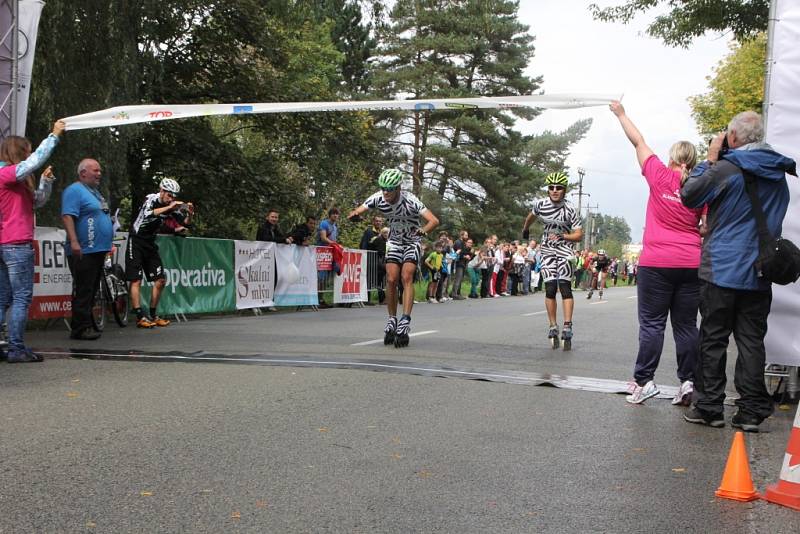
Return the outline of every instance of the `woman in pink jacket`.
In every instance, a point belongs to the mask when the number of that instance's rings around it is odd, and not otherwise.
[[[8,363],[39,362],[43,359],[24,345],[23,338],[33,291],[34,257],[33,243],[34,233],[34,208],[43,205],[49,196],[54,178],[49,167],[42,175],[39,188],[35,188],[34,172],[41,168],[52,153],[65,127],[64,121],[56,121],[52,132],[32,154],[31,143],[23,137],[11,136],[4,138],[0,144],[0,323],[7,320],[8,336],[8,348],[7,359]]]
[[[636,268],[637,300],[639,324],[639,350],[634,371],[635,384],[626,399],[630,403],[641,403],[660,393],[653,379],[662,352],[666,319],[670,317],[677,354],[679,390],[672,403],[689,405],[693,389],[694,371],[699,349],[697,321],[700,283],[697,272],[700,264],[701,242],[699,227],[702,211],[683,207],[679,192],[681,180],[685,178],[696,162],[695,146],[686,141],[679,141],[671,147],[667,166],[654,154],[619,102],[613,102],[609,107],[619,120],[625,134],[635,148],[637,159],[650,190],[647,204],[643,248]]]

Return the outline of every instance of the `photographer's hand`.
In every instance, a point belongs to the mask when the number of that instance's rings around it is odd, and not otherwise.
[[[715,137],[711,142],[708,149],[707,159],[710,163],[714,163],[718,161],[723,142],[727,134],[726,132],[722,132]]]

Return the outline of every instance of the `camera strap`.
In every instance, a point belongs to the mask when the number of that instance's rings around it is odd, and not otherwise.
[[[768,229],[766,219],[758,193],[758,188],[757,177],[746,170],[742,169],[745,184],[745,188],[751,203],[753,214],[756,220],[759,239],[759,248],[763,249],[774,239]]]

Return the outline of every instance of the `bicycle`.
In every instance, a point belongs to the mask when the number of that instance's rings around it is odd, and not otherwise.
[[[114,263],[112,258],[117,248],[115,244],[110,252],[106,255],[92,311],[92,320],[95,330],[103,331],[105,324],[105,311],[109,308],[117,324],[121,327],[125,327],[128,321],[129,303],[129,294],[123,268],[118,263]]]

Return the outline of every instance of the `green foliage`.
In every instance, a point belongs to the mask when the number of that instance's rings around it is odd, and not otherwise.
[[[724,59],[719,67],[714,68],[713,76],[708,76],[710,92],[689,98],[692,114],[700,132],[709,134],[726,129],[728,122],[739,112],[750,110],[760,112],[763,107],[767,37],[765,33],[761,33],[753,39],[745,42],[732,44],[730,54]]]
[[[538,92],[542,79],[524,74],[534,51],[533,38],[517,18],[519,2],[507,0],[398,0],[388,8],[384,2],[361,0],[141,0],[137,2],[48,0],[42,18],[33,77],[28,133],[35,143],[47,134],[56,118],[122,105],[216,103],[343,100],[372,97],[455,97],[523,95]],[[99,160],[104,170],[102,189],[115,209],[120,206],[123,221],[130,224],[146,194],[154,192],[161,177],[170,176],[182,183],[182,197],[196,204],[194,236],[252,238],[268,207],[281,209],[281,227],[287,232],[309,213],[323,219],[328,208],[338,206],[345,214],[376,189],[374,180],[382,168],[398,165],[412,171],[416,160],[415,189],[451,233],[466,227],[477,237],[495,233],[506,239],[516,238],[532,199],[540,195],[544,174],[563,168],[570,147],[587,133],[591,121],[579,121],[565,131],[526,136],[514,130],[517,118],[535,119],[539,110],[520,108],[509,110],[472,110],[413,114],[364,112],[275,114],[198,118],[121,127],[67,132],[52,160],[57,174],[56,199],[74,177],[78,161],[89,156]],[[39,224],[59,225],[59,202],[51,202],[39,215]],[[341,221],[343,243],[356,244],[364,228]]]
[[[624,218],[615,216],[605,215],[601,213],[591,215],[594,219],[593,227],[595,234],[592,241],[596,243],[601,243],[609,241],[618,243],[620,246],[631,242],[631,231],[630,227]],[[609,248],[607,247],[598,247],[601,248]]]
[[[467,226],[478,236],[494,233],[516,237],[531,200],[542,183],[544,173],[561,168],[569,146],[584,136],[590,123],[583,120],[561,134],[548,133],[540,136],[524,136],[513,130],[516,116],[532,120],[539,112],[531,109],[515,109],[510,111],[479,110],[389,115],[381,120],[394,134],[393,142],[413,179],[413,189],[441,218],[447,231]],[[533,39],[517,18],[518,1],[485,2],[474,0],[447,2],[436,0],[400,0],[395,3],[381,32],[378,60],[380,64],[374,75],[376,93],[385,98],[408,95],[413,98],[434,98],[519,95],[534,93],[542,79],[525,76],[524,71],[533,53]]]
[[[769,0],[627,0],[623,5],[601,8],[596,4],[590,4],[589,8],[595,19],[603,21],[629,23],[639,14],[653,10],[670,9],[666,14],[658,15],[647,29],[647,34],[661,39],[668,45],[673,46],[688,47],[694,38],[704,35],[707,31],[730,32],[737,41],[745,41],[768,29]]]

